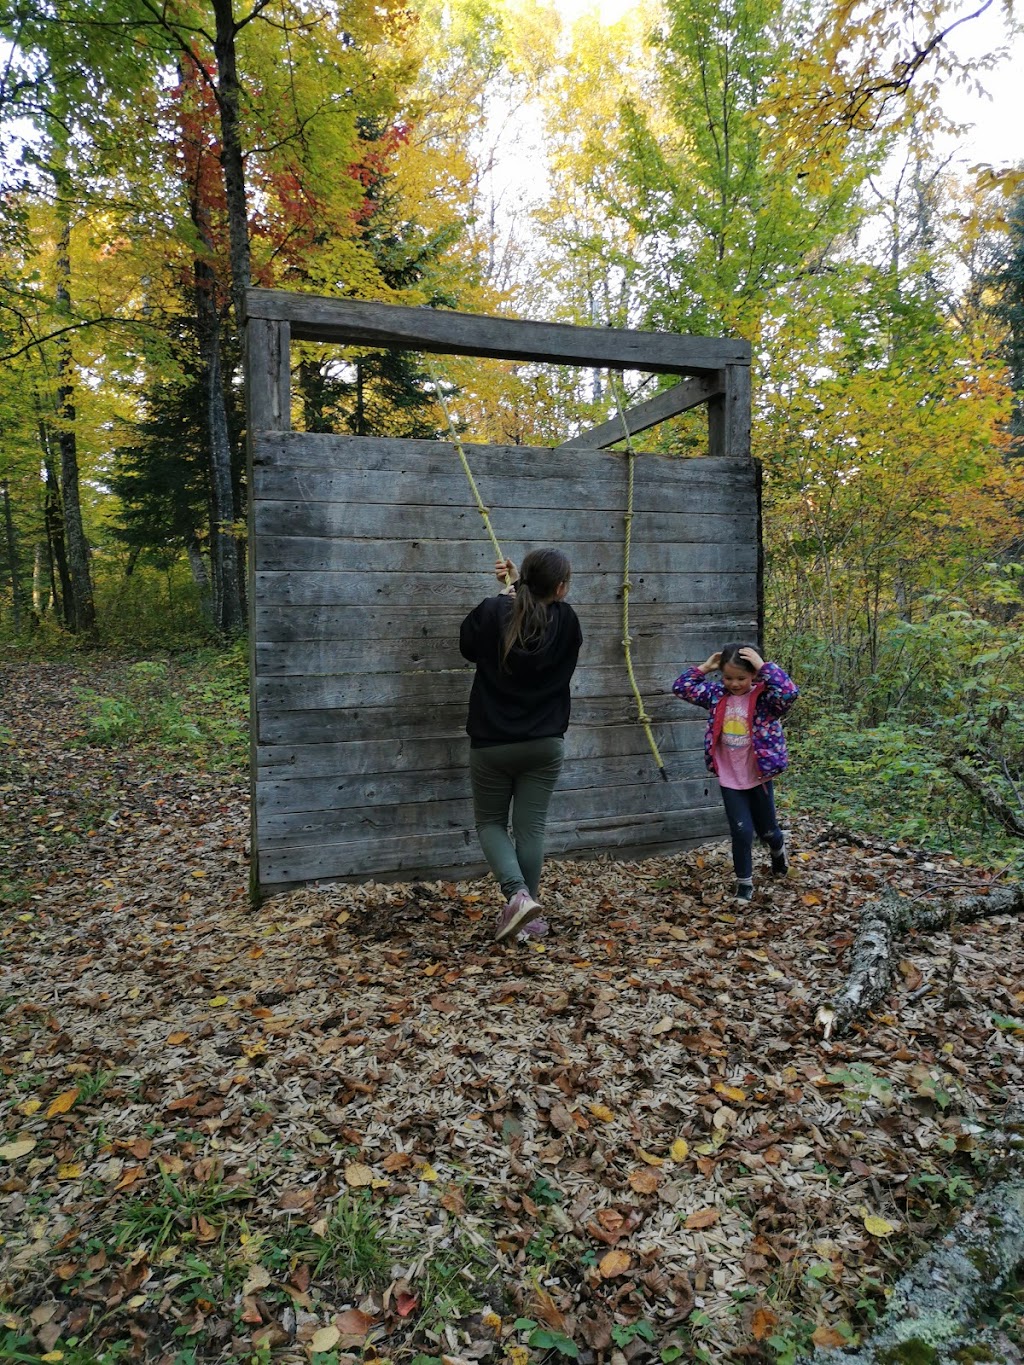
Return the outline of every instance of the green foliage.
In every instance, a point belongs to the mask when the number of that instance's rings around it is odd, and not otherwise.
[[[85,710],[86,742],[113,747],[132,745],[149,747],[158,753],[179,754],[185,751],[202,766],[213,768],[244,767],[248,760],[247,743],[248,686],[245,647],[240,643],[225,651],[209,650],[178,661],[144,660],[127,667],[122,693],[112,696],[82,688],[78,694]]]
[[[984,599],[975,606],[941,610],[921,621],[896,623],[879,641],[876,666],[862,681],[855,707],[837,706],[829,693],[829,654],[820,638],[790,642],[787,652],[804,693],[790,725],[792,765],[785,784],[794,803],[850,827],[928,848],[949,850],[964,860],[1024,869],[1024,844],[1008,834],[982,800],[958,778],[950,762],[963,760],[1024,822],[1024,696],[1019,685],[1024,668],[1024,646],[1016,617],[999,623],[1007,591],[1014,606],[1019,600],[1019,576],[1012,565],[990,571]]]
[[[395,1241],[386,1233],[378,1210],[369,1196],[346,1193],[339,1198],[328,1215],[325,1228],[315,1232],[309,1227],[300,1228],[290,1245],[293,1252],[312,1261],[314,1278],[329,1276],[333,1281],[368,1290],[386,1284],[397,1249]]]
[[[552,1350],[563,1356],[575,1360],[579,1358],[579,1349],[571,1339],[554,1329],[540,1326],[536,1321],[528,1318],[517,1318],[513,1327],[518,1331],[526,1333],[526,1344],[532,1347],[545,1350]]]

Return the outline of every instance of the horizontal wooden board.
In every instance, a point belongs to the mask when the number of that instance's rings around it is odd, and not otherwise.
[[[489,569],[495,555],[478,511],[466,500],[458,506],[428,507],[378,503],[278,501],[263,498],[254,505],[255,525],[261,549],[272,537],[347,538],[353,543],[444,540],[464,545],[464,566]],[[756,517],[749,508],[724,508],[712,489],[701,491],[706,510],[691,505],[679,512],[650,509],[633,512],[632,541],[636,547],[652,542],[744,544],[756,539]],[[494,509],[490,520],[501,545],[512,558],[519,560],[527,549],[552,544],[565,548],[564,538],[570,525],[565,509],[517,505]],[[573,543],[595,546],[607,556],[616,547],[621,558],[625,510],[619,505],[605,509],[592,509],[587,516],[572,523]]]
[[[449,670],[425,669],[421,671],[280,676],[259,676],[256,680],[256,695],[260,709],[305,710],[400,708],[407,706],[420,711],[460,699],[467,703],[475,669],[466,663],[461,668]],[[581,667],[573,678],[571,695],[574,703],[590,698],[625,699],[632,696],[625,666]],[[678,671],[673,667],[648,673],[643,658],[634,659],[635,677],[645,701],[669,694]]]
[[[372,603],[419,604],[425,612],[447,604],[456,593],[456,600],[473,605],[478,579],[475,575],[472,583],[460,583],[454,575],[423,575],[411,573],[369,574],[357,572],[331,571],[316,573],[255,573],[255,590],[265,604],[365,606]],[[752,611],[757,597],[752,573],[699,571],[671,573],[631,571],[631,605],[658,601],[684,605],[695,600],[710,600],[730,611],[740,607]],[[591,575],[586,581],[575,585],[569,600],[580,615],[592,605],[606,605],[620,600],[621,582],[615,575]]]
[[[262,536],[259,543],[258,571],[286,571],[295,573],[335,571],[377,575],[396,573],[424,575],[483,573],[495,563],[492,546],[477,545],[475,553],[467,552],[467,542],[439,539],[374,541],[304,536]],[[713,541],[635,542],[631,547],[630,570],[633,581],[649,573],[706,572],[754,572],[757,562],[757,547],[748,540],[744,543]],[[560,547],[569,558],[576,587],[599,575],[611,576],[617,589],[621,584],[624,563],[622,546],[614,542],[580,544],[562,539]]]
[[[401,739],[424,737],[457,737],[465,732],[468,692],[465,698],[448,699],[427,709],[422,707],[399,710],[386,706],[373,710],[360,706],[298,710],[266,706],[259,709],[256,742],[263,745],[319,742],[340,743],[370,738]],[[635,723],[636,706],[632,695],[618,697],[574,698],[571,726],[586,725],[596,728],[628,726]],[[660,728],[690,718],[695,708],[668,693],[644,693],[644,706],[660,734]]]
[[[289,323],[293,339],[504,359],[700,375],[728,364],[750,364],[751,347],[748,341],[607,328],[586,327],[364,301],[251,287],[246,292],[247,316]]]
[[[257,815],[260,849],[267,850],[311,842],[315,840],[358,839],[370,834],[384,839],[435,829],[442,837],[445,831],[474,827],[473,811],[466,782],[464,795],[388,802],[386,794],[391,788],[382,781],[380,797],[365,805],[344,805],[296,811],[274,811],[258,805]],[[652,774],[649,781],[627,785],[603,785],[558,790],[553,797],[549,818],[573,824],[599,819],[613,821],[619,816],[633,819],[639,814],[663,813],[682,808],[692,808],[719,796],[712,776],[664,782]],[[412,793],[399,790],[396,795],[409,797]]]
[[[261,779],[257,809],[261,832],[272,833],[271,819],[274,815],[357,809],[376,818],[377,808],[412,803],[432,803],[467,798],[470,790],[468,741],[462,761],[452,766],[410,770],[403,767],[367,775],[356,775],[342,771],[330,776],[297,775],[276,778],[265,776]],[[557,792],[575,792],[585,789],[608,790],[610,806],[615,803],[614,788],[639,786],[660,779],[652,767],[649,755],[638,753],[629,757],[612,758],[570,759],[565,762],[556,787]],[[702,750],[673,755],[673,781],[707,779]],[[434,820],[434,809],[425,812],[426,821]],[[291,827],[290,820],[284,822],[284,830]]]
[[[458,463],[432,474],[391,470],[314,471],[265,469],[254,472],[253,494],[256,506],[266,501],[314,504],[402,505],[446,510],[472,508],[476,504]],[[501,522],[505,508],[521,507],[562,511],[570,524],[573,513],[605,510],[622,514],[628,504],[625,471],[558,476],[545,470],[514,478],[502,471],[491,475],[486,469],[474,470],[475,481],[483,502]],[[731,466],[701,480],[681,480],[675,472],[658,467],[637,468],[634,485],[634,512],[648,512],[670,507],[675,512],[699,512],[710,505],[709,492],[719,508],[727,512],[754,485],[755,466],[722,461]],[[692,461],[691,466],[711,462]]]
[[[283,478],[301,479],[303,487],[316,489],[319,477],[360,478],[372,473],[387,473],[404,482],[426,484],[455,473],[466,482],[459,447],[451,442],[428,439],[378,438],[287,431],[254,433],[253,486]],[[475,476],[501,480],[507,485],[528,487],[540,478],[607,483],[625,488],[630,458],[622,452],[476,443],[466,439],[460,446]],[[739,485],[755,477],[756,463],[749,458],[733,456],[681,457],[640,450],[633,454],[634,480],[653,480],[673,489]]]
[[[440,639],[423,638],[404,640],[395,636],[371,642],[365,640],[345,641],[330,640],[287,642],[262,641],[256,644],[256,668],[260,678],[349,673],[388,673],[430,670],[441,672],[466,666],[459,651],[457,632]],[[671,636],[664,632],[644,631],[631,623],[630,631],[634,664],[648,670],[659,670],[662,678],[674,678],[682,669],[707,657],[718,646],[737,637],[737,629],[711,635],[702,629]],[[621,622],[605,633],[585,631],[581,668],[625,666]]]
[[[274,782],[295,772],[309,778],[345,774],[351,777],[391,772],[398,768],[414,773],[469,764],[469,738],[463,731],[455,736],[432,736],[426,734],[406,739],[363,739],[340,743],[276,744],[256,747],[256,766],[261,777]],[[572,724],[565,737],[566,762],[604,757],[613,760],[637,756],[647,765],[650,755],[642,728],[633,724],[598,729]],[[677,753],[690,753],[701,746],[707,716],[696,708],[680,708],[680,717],[673,725],[663,728],[660,738],[663,755],[670,760]]]
[[[485,593],[467,594],[463,601],[440,604],[428,613],[421,605],[399,602],[353,606],[310,604],[255,603],[255,639],[263,643],[299,641],[346,641],[358,646],[360,642],[390,639],[424,643],[440,639],[458,640],[460,622]],[[682,658],[685,641],[693,637],[705,642],[694,654],[704,657],[729,639],[745,638],[755,632],[756,614],[751,601],[744,610],[728,609],[720,601],[669,603],[633,599],[630,604],[630,629],[635,639],[656,633],[673,639]],[[621,640],[622,603],[588,604],[578,602],[572,592],[568,598],[580,619],[585,641],[612,636]]]
[[[439,868],[457,875],[469,875],[484,871],[474,831],[468,828],[443,837],[432,833],[385,839],[374,836],[360,841],[316,842],[271,852],[262,850],[259,857],[259,879],[264,886],[321,880],[403,875],[407,877],[438,875]],[[645,848],[681,848],[723,835],[727,827],[720,801],[706,807],[616,820],[600,819],[567,824],[556,821],[549,825],[546,842],[547,856],[591,856],[602,853],[642,856]]]

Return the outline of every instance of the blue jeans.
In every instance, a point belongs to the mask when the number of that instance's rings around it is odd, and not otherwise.
[[[780,851],[784,843],[784,835],[778,823],[774,802],[773,783],[769,781],[760,786],[743,790],[720,787],[723,802],[731,831],[733,863],[736,879],[747,880],[753,878],[752,847],[755,833],[774,852]]]
[[[476,829],[483,853],[507,900],[524,886],[536,900],[542,871],[547,810],[562,765],[564,742],[560,736],[493,746],[470,749],[470,775]],[[511,808],[512,836],[508,833]]]

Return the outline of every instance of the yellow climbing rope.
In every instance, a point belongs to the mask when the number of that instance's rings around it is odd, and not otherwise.
[[[629,574],[630,569],[631,538],[634,501],[634,476],[636,455],[614,374],[609,373],[610,384],[623,429],[627,450],[627,501],[624,519],[623,575],[622,590],[622,643],[627,673],[637,708],[637,721],[642,727],[662,780],[668,781],[668,776],[651,728],[651,719],[646,710],[633,667],[629,618],[629,599],[632,586]]]
[[[488,509],[482,499],[462,443],[456,431],[439,377],[430,362],[426,360],[426,368],[431,377],[438,400],[446,422],[451,440],[457,451],[474,499],[477,510],[481,516],[485,529],[494,549],[496,560],[504,562],[505,558],[491,523]],[[511,577],[506,574],[505,581],[507,587],[511,582]]]

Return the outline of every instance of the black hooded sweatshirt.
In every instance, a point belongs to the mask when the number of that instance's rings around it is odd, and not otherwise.
[[[574,609],[562,600],[547,605],[548,622],[544,637],[534,649],[512,648],[503,666],[501,661],[502,635],[514,604],[512,596],[503,594],[484,599],[464,620],[460,630],[460,652],[477,667],[470,697],[466,729],[473,747],[484,747],[564,735],[570,716],[570,680],[576,667],[583,634]]]

